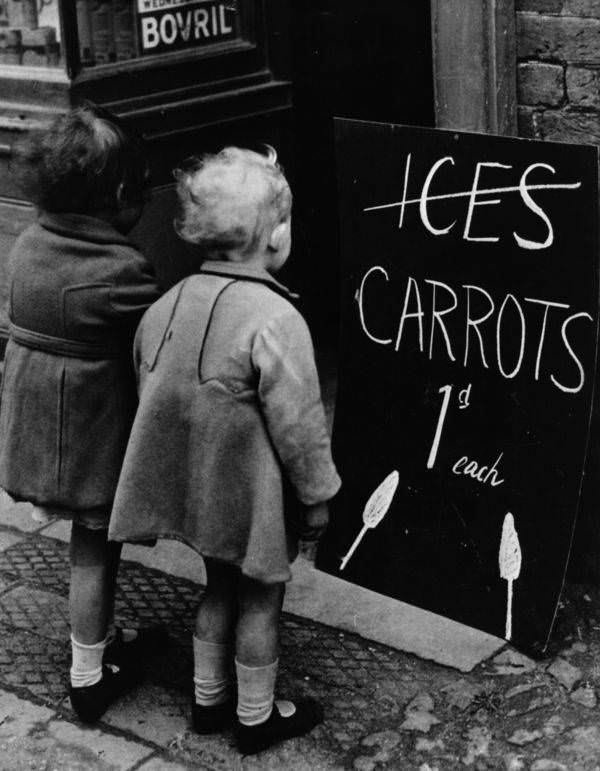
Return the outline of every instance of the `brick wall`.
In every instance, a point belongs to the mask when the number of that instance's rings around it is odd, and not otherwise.
[[[600,144],[600,0],[516,0],[517,18],[517,29],[519,132],[521,136],[559,141]]]

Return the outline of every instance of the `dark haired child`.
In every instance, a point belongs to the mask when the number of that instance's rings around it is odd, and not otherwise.
[[[144,315],[134,344],[140,400],[116,496],[108,537],[120,540],[168,537],[184,540],[204,556],[208,585],[198,612],[193,640],[195,698],[191,712],[195,730],[206,734],[234,724],[239,751],[250,755],[286,738],[305,734],[323,719],[320,705],[312,699],[273,702],[278,658],[278,625],[290,561],[296,556],[298,535],[317,537],[327,524],[327,502],[341,485],[332,460],[310,334],[305,322],[290,301],[290,293],[271,276],[283,266],[290,252],[291,191],[272,153],[268,157],[246,150],[228,148],[178,173],[178,189],[183,211],[177,226],[180,237],[198,247],[199,272],[174,287]],[[235,661],[237,695],[230,672]]]
[[[107,633],[112,614],[120,547],[107,541],[108,523],[118,477],[137,401],[131,349],[135,329],[144,310],[160,295],[151,268],[126,236],[142,212],[147,169],[142,145],[118,120],[91,105],[63,114],[16,149],[13,169],[28,198],[38,206],[38,221],[20,235],[11,254],[10,327],[5,359],[0,412],[0,484],[14,499],[30,501],[45,512],[72,520],[70,551],[70,603],[72,658],[69,695],[76,713],[85,723],[98,719],[112,701],[134,684],[134,672],[124,662],[142,640],[133,641],[137,633],[122,631],[107,649]]]

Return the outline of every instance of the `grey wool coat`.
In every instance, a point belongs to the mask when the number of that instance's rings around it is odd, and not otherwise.
[[[341,484],[332,459],[310,335],[304,320],[288,299],[290,294],[265,271],[239,264],[209,261],[199,274],[189,277],[168,292],[144,316],[134,342],[140,400],[116,495],[108,536],[116,540],[143,540],[167,536],[185,541],[203,555],[237,565],[248,576],[268,584],[290,579],[289,561],[297,554],[292,508],[284,505],[286,487],[291,497],[308,505],[325,501],[335,494]]]
[[[68,509],[78,510],[111,505],[137,401],[131,346],[136,327],[145,309],[160,295],[151,267],[128,240],[105,222],[84,215],[40,213],[39,220],[20,235],[11,254],[12,273],[9,308],[10,328],[3,375],[0,410],[0,485],[17,498]]]

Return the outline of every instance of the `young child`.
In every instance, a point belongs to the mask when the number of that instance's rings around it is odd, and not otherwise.
[[[38,220],[19,237],[11,254],[10,329],[5,359],[0,416],[0,484],[14,499],[30,501],[47,513],[72,519],[70,551],[71,575],[69,599],[72,637],[71,702],[80,719],[88,723],[98,719],[110,703],[133,684],[134,673],[124,665],[128,639],[136,635],[123,632],[105,653],[108,627],[112,614],[120,547],[107,541],[108,522],[117,481],[137,401],[131,349],[135,329],[144,310],[160,295],[150,266],[125,237],[141,214],[148,170],[141,145],[121,123],[91,105],[60,116],[17,149],[13,168],[28,198],[38,206]]]
[[[271,148],[267,158],[249,150],[230,148],[202,159],[177,174],[182,216],[176,225],[181,238],[197,246],[199,272],[174,287],[146,313],[136,335],[135,352],[140,402],[115,499],[109,537],[118,540],[164,537],[182,539],[204,556],[208,583],[197,617],[194,639],[195,699],[192,710],[194,729],[204,734],[235,723],[237,745],[243,754],[253,754],[281,740],[306,733],[322,720],[321,706],[313,699],[273,703],[278,653],[278,625],[290,560],[296,557],[298,536],[318,536],[327,524],[327,502],[341,485],[332,460],[310,335],[305,322],[290,301],[290,293],[270,275],[283,266],[290,252],[291,192]],[[237,698],[230,673],[235,655]]]

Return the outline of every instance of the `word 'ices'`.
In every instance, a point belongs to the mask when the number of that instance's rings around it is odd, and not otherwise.
[[[531,173],[538,170],[555,175],[556,171],[551,165],[543,163],[534,163],[527,167],[521,175],[517,185],[510,185],[487,187],[482,186],[481,175],[487,169],[503,170],[510,173],[513,166],[496,162],[480,162],[476,164],[472,184],[469,190],[442,194],[432,194],[431,190],[434,179],[441,173],[444,166],[456,166],[453,156],[446,156],[436,161],[431,167],[425,179],[418,197],[410,198],[408,191],[411,163],[411,153],[407,157],[405,170],[402,200],[364,208],[364,212],[372,212],[396,208],[400,209],[398,227],[402,229],[407,205],[418,204],[421,222],[424,228],[433,236],[445,236],[455,229],[457,224],[456,219],[447,224],[433,223],[430,211],[430,202],[466,198],[467,202],[466,214],[462,237],[465,241],[494,243],[499,241],[499,236],[492,234],[476,236],[471,232],[476,208],[484,206],[497,206],[501,204],[501,196],[512,193],[518,193],[526,209],[542,222],[546,230],[545,240],[539,241],[529,238],[515,231],[512,236],[520,248],[528,250],[537,250],[549,248],[554,243],[554,231],[552,223],[547,214],[531,195],[531,191],[576,190],[581,187],[581,182],[564,183],[552,181],[534,184],[530,180]]]

